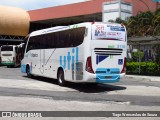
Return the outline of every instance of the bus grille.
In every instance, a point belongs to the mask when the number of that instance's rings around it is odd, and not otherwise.
[[[106,74],[108,72],[104,71],[96,71],[96,74]],[[120,74],[120,72],[118,71],[112,71],[108,73],[112,74]]]
[[[95,54],[100,55],[121,55],[123,51],[123,49],[115,48],[95,48],[94,50]]]
[[[2,56],[12,56],[12,54],[2,54]]]
[[[120,70],[116,68],[98,68],[95,73],[98,75],[102,75],[109,74],[107,75],[112,74],[120,74]]]

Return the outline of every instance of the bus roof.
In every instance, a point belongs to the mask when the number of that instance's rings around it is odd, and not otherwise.
[[[102,24],[113,25],[122,26],[122,25],[118,23],[104,22],[83,22],[85,23],[80,23],[67,26],[58,26],[44,29],[38,30],[33,32],[28,36],[35,36],[44,34],[49,33],[50,33],[54,32],[68,29],[73,28],[75,27],[72,27],[77,25],[86,26],[87,24],[91,24],[89,25],[94,24]]]
[[[49,33],[60,30],[68,28],[68,26],[56,26],[58,27],[53,27],[40,30],[35,31],[30,34],[30,36],[35,36],[44,34]]]

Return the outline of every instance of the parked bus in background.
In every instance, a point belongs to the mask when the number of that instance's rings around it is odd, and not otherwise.
[[[127,44],[126,29],[124,25],[113,23],[101,23],[97,22],[93,23],[88,22],[86,23],[82,23],[73,25],[56,27],[35,31],[31,33],[28,37],[28,42],[26,43],[26,47],[24,57],[21,62],[21,72],[26,73],[29,78],[33,75],[38,76],[42,76],[50,78],[58,79],[59,85],[65,85],[66,81],[75,82],[98,83],[113,83],[118,81],[125,76],[126,64],[126,52]]]
[[[0,47],[0,67],[1,65],[1,45]]]
[[[23,52],[24,52],[23,48],[23,44],[19,44],[21,45],[2,45],[1,48],[1,65],[9,67],[16,67],[20,65],[22,57],[23,57]]]

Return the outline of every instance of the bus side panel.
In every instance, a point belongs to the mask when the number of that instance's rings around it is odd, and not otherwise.
[[[57,71],[59,67],[63,68],[65,76],[65,79],[68,81],[75,81],[76,83],[76,80],[82,80],[83,78],[83,46],[80,46],[71,48],[56,49],[56,50],[54,54],[54,59],[52,63],[54,64],[54,71],[57,72],[59,71]],[[56,75],[58,74],[53,74]]]
[[[43,76],[56,79],[57,78],[58,68],[63,68],[65,76],[65,79],[68,81],[80,79],[81,81],[83,78],[83,58],[83,47],[75,47],[73,48],[66,48],[60,49],[62,48],[51,49],[47,49],[40,51],[38,55],[36,56],[41,56],[37,58],[39,59],[31,59],[30,60],[26,62],[31,63],[32,63],[32,74],[39,75],[39,76]],[[32,54],[33,56],[33,52],[29,54]],[[38,53],[37,51],[34,55]]]
[[[44,51],[40,50],[36,49],[38,50],[31,50],[29,54],[30,54],[29,60],[30,59],[28,62],[30,65],[31,71],[33,75],[41,75],[42,74],[43,76],[43,60],[44,59],[40,60],[43,52]]]
[[[34,66],[36,62],[38,64],[39,63],[37,58],[36,60],[35,58],[36,54],[38,57],[37,50],[29,50],[31,51],[27,51],[27,53],[25,53],[24,57],[21,62],[21,71],[22,73],[26,73],[27,65],[29,66],[30,70],[30,74],[36,74],[35,69],[33,66],[33,64]]]
[[[57,65],[56,54],[56,49],[54,48],[52,49],[45,49],[44,52],[45,53],[43,57],[44,57],[44,64],[43,62],[44,67],[44,71],[43,75],[47,77],[56,79],[57,75],[56,70],[57,66],[56,63]]]

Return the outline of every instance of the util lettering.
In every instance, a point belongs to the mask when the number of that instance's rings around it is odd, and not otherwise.
[[[66,70],[66,66],[68,66],[68,70],[72,69],[71,68],[71,63],[73,66],[75,60],[77,64],[78,60],[78,54],[79,50],[78,52],[78,47],[76,48],[72,48],[72,51],[67,53],[67,55],[65,56],[60,56],[60,66],[62,66],[64,70],[65,68]]]

